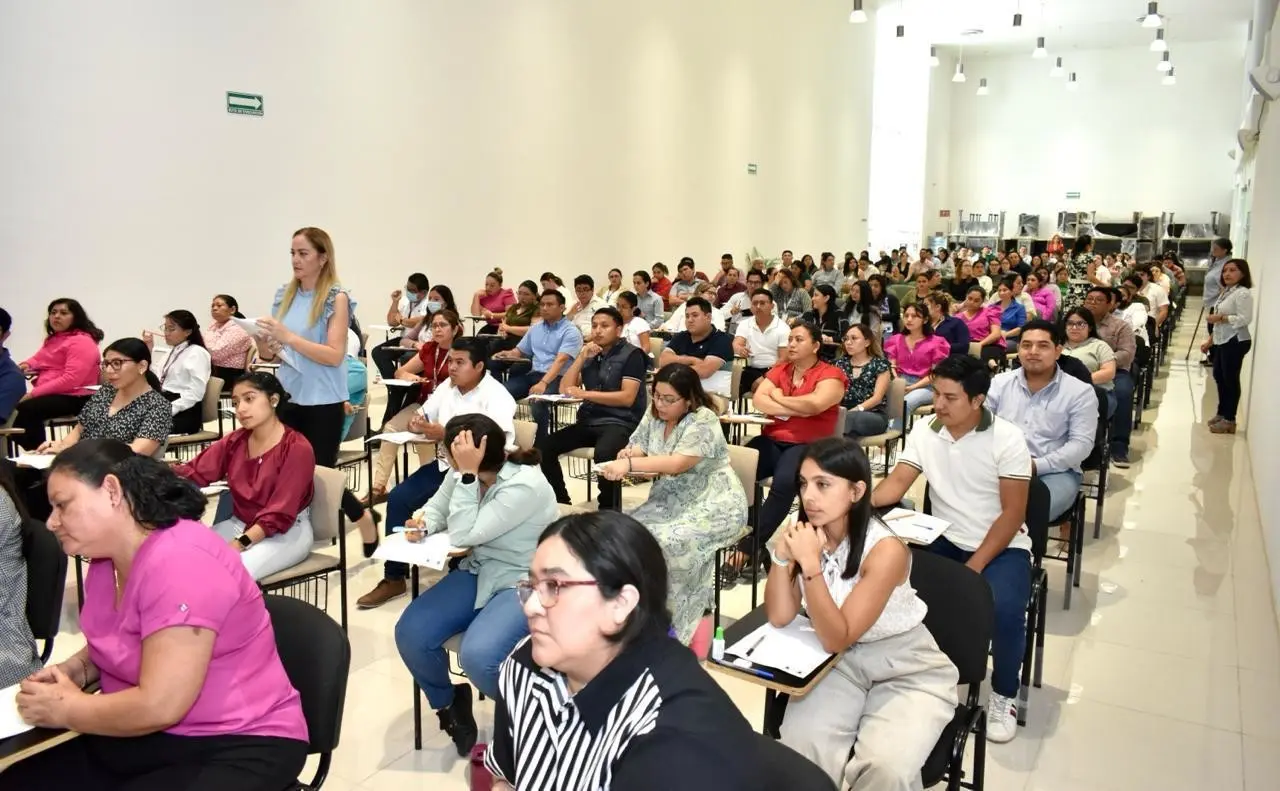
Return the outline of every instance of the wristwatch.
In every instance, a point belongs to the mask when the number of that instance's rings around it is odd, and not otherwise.
[[[464,473],[461,477],[460,482],[464,485],[468,485],[473,484],[476,480],[476,475],[471,473]]]
[[[251,538],[246,533],[239,536],[236,539],[242,548],[247,548],[252,546],[253,542]]]

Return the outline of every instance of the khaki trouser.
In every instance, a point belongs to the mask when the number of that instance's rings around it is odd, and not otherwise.
[[[374,487],[386,487],[389,477],[401,447],[390,442],[382,442],[374,459],[374,468],[373,483]],[[383,428],[384,433],[407,431],[412,417],[422,406],[416,403],[404,408],[388,421]],[[425,464],[435,459],[436,448],[435,444],[425,443],[414,443],[414,449],[418,456],[419,464]],[[408,469],[402,474],[407,475]]]
[[[902,634],[869,643],[857,643],[848,650],[833,669],[807,696],[790,700],[781,729],[781,741],[819,766],[839,785],[859,791],[916,791],[921,788],[921,769],[947,723],[953,719],[957,698],[958,671],[938,646],[923,623]]]

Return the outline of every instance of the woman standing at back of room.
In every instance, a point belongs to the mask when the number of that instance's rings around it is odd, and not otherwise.
[[[1213,372],[1219,395],[1218,413],[1209,422],[1210,432],[1232,434],[1236,433],[1236,414],[1241,393],[1240,374],[1244,359],[1251,347],[1251,336],[1247,328],[1254,316],[1254,301],[1251,276],[1248,263],[1243,259],[1230,259],[1223,265],[1219,276],[1222,289],[1206,320],[1211,328],[1211,335],[1200,347],[1206,355],[1212,346]]]
[[[1061,309],[1063,316],[1073,308],[1082,307],[1088,289],[1095,283],[1097,266],[1093,254],[1093,238],[1086,234],[1079,237],[1074,241],[1068,265],[1068,286]]]
[[[229,393],[235,381],[246,372],[250,351],[254,345],[253,338],[231,319],[236,318],[244,319],[236,300],[229,295],[219,294],[212,299],[210,313],[212,323],[205,328],[203,334],[205,345],[211,357],[211,375],[223,380],[223,393]]]

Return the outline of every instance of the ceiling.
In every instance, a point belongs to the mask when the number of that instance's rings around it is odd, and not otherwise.
[[[1044,36],[1050,56],[1076,49],[1099,49],[1150,44],[1156,31],[1141,26],[1137,20],[1146,14],[1147,0],[876,0],[865,3],[866,8],[876,7],[879,14],[903,20],[908,38],[923,37],[930,43],[948,49],[962,45],[968,51],[999,53],[1033,49],[1037,36]],[[1166,18],[1165,35],[1172,50],[1179,41],[1239,40],[1243,48],[1253,10],[1253,0],[1159,0],[1159,13]],[[1022,27],[1012,27],[1014,13],[1023,15]],[[964,35],[964,30],[981,29],[982,34]]]

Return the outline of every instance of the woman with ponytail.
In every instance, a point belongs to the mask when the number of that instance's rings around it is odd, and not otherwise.
[[[173,415],[173,434],[194,434],[203,430],[203,400],[211,377],[212,361],[196,318],[190,311],[179,309],[165,314],[163,321],[164,340],[169,349],[159,375],[163,395],[170,401]],[[143,338],[149,349],[154,351],[154,335],[149,331],[144,331]]]
[[[224,479],[228,484],[233,516],[214,525],[213,529],[237,552],[255,581],[293,566],[308,556],[313,539],[310,511],[316,463],[312,447],[304,436],[283,424],[277,414],[288,402],[288,395],[275,375],[259,371],[240,377],[232,389],[232,405],[241,428],[232,432],[202,451],[193,461],[173,467],[175,474],[202,487]]]
[[[79,622],[87,645],[62,663],[38,670],[23,681],[16,696],[17,714],[30,725],[75,731],[80,736],[6,770],[2,785],[7,788],[53,788],[278,789],[295,782],[308,752],[308,732],[299,697],[282,665],[262,595],[234,550],[198,520],[206,504],[202,494],[159,461],[136,454],[121,441],[102,439],[82,442],[60,454],[52,464],[48,488],[57,508],[48,524],[67,554],[90,558]],[[95,682],[101,686],[98,695],[81,691]]]

